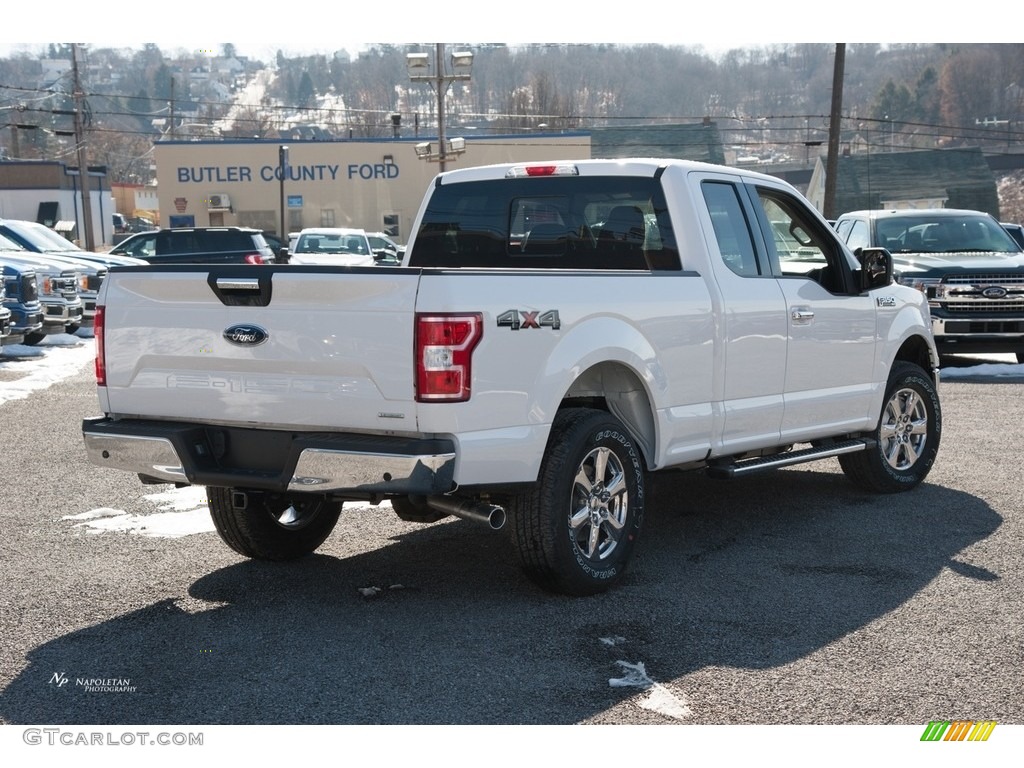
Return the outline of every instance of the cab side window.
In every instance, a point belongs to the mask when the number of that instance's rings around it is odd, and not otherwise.
[[[738,196],[737,188],[732,184],[723,182],[704,181],[702,185],[702,191],[711,219],[722,260],[730,270],[741,276],[756,276],[762,274],[756,255],[749,221]]]
[[[833,293],[844,290],[843,273],[839,262],[838,245],[833,232],[825,233],[820,223],[814,219],[793,199],[779,191],[760,187],[756,189],[763,213],[762,229],[767,230],[765,238],[773,265],[777,264],[781,277],[798,277],[814,280]]]
[[[143,259],[156,255],[156,240],[155,236],[146,236],[133,239],[129,246],[125,248],[127,255]]]

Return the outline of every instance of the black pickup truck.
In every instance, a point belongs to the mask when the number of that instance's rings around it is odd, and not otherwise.
[[[1017,362],[1024,362],[1024,251],[993,216],[981,211],[942,208],[860,211],[842,214],[835,222],[836,231],[853,252],[858,248],[883,247],[891,253],[896,281],[916,288],[927,296],[935,340],[941,355],[968,354],[1015,354]]]
[[[261,230],[239,227],[207,227],[203,228],[167,228],[138,233],[127,238],[111,249],[110,254],[136,257],[154,264],[237,263],[268,264],[276,262],[275,253],[264,238]]]

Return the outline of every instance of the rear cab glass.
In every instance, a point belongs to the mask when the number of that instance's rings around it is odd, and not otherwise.
[[[462,267],[519,269],[680,270],[676,241],[661,186],[657,179],[619,176],[506,179],[443,184],[434,189],[411,247],[408,264],[420,267]]]

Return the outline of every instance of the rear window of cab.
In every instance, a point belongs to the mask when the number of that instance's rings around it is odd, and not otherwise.
[[[526,269],[679,270],[679,258],[673,230],[659,182],[651,177],[562,177],[521,178],[442,184],[433,190],[410,253],[408,265],[423,267],[465,267]]]

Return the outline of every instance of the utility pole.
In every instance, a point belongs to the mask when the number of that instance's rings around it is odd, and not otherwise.
[[[77,45],[72,42],[73,87],[74,117],[74,131],[76,144],[82,200],[84,245],[86,251],[91,251],[95,250],[89,183],[89,174],[82,116],[84,100],[84,94],[81,87],[77,57]]]
[[[436,59],[435,64],[437,79],[436,87],[438,124],[439,162],[439,171],[443,173],[446,169],[446,150],[444,106],[447,84],[444,75],[444,43],[436,43]]]
[[[841,127],[842,94],[845,60],[845,44],[836,44],[831,106],[828,146],[826,162],[826,172],[823,213],[826,219],[836,219],[835,202]]]

